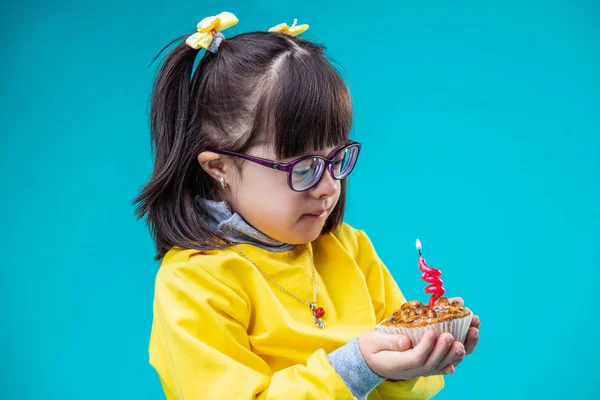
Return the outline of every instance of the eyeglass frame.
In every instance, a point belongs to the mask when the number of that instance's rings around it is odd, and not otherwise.
[[[309,190],[317,185],[322,178],[326,170],[329,172],[333,179],[338,180],[343,180],[353,171],[359,156],[361,148],[361,143],[354,141],[352,141],[347,144],[335,150],[327,157],[316,155],[308,155],[297,158],[287,163],[283,163],[259,157],[248,155],[227,150],[207,150],[212,152],[229,156],[237,157],[260,165],[266,167],[281,171],[286,172],[288,177],[288,185],[294,192],[303,192]],[[291,173],[295,165],[302,161],[313,158],[322,159],[325,163],[325,167],[319,179],[311,186],[302,190],[298,190],[293,187]],[[356,147],[357,149],[354,165],[350,171],[342,178],[336,178],[333,172],[333,164],[336,157],[342,152],[352,147]]]

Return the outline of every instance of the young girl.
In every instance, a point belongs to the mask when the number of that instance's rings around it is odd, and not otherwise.
[[[152,95],[151,127],[155,164],[151,179],[137,199],[139,217],[146,216],[162,263],[156,278],[153,325],[149,348],[150,362],[158,373],[167,399],[427,399],[443,388],[443,374],[453,373],[456,365],[476,346],[479,321],[476,316],[464,346],[447,333],[438,336],[433,332],[412,349],[408,337],[377,332],[374,326],[406,301],[394,280],[377,255],[366,234],[342,222],[346,192],[346,177],[351,173],[359,157],[361,145],[348,139],[353,113],[348,88],[324,54],[324,48],[293,35],[308,26],[278,26],[270,32],[252,32],[225,39],[220,32],[238,21],[233,14],[224,13],[202,20],[196,33],[168,53],[158,74]],[[194,64],[201,48],[207,49],[196,68]]]

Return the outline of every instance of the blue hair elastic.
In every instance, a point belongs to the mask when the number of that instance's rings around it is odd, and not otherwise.
[[[217,53],[220,46],[223,40],[225,39],[223,34],[219,33],[216,33],[210,45],[207,50],[208,51],[215,54]]]

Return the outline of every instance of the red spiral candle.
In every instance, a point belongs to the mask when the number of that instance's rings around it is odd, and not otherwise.
[[[436,300],[437,300],[444,295],[445,291],[443,287],[443,282],[440,278],[441,274],[441,271],[437,269],[429,267],[426,263],[421,253],[421,244],[419,239],[417,239],[416,246],[420,256],[418,262],[419,268],[422,272],[421,279],[431,284],[423,289],[425,293],[431,293],[432,295],[429,301],[429,307],[433,307]]]

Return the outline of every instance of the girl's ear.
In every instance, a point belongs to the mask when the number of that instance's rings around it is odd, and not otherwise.
[[[226,181],[228,181],[228,174],[229,170],[227,161],[223,155],[208,151],[204,151],[206,152],[201,152],[198,156],[198,161],[203,170],[208,174],[218,181],[222,178]]]

